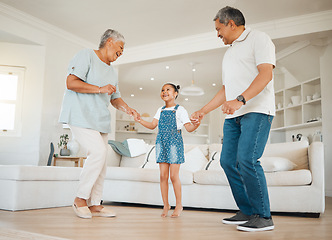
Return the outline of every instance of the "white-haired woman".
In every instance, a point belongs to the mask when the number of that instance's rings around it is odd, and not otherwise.
[[[77,195],[74,201],[73,208],[77,216],[83,218],[91,218],[92,216],[113,217],[116,215],[112,210],[107,209],[100,205],[102,196],[104,179],[106,172],[107,136],[110,131],[111,117],[108,107],[110,103],[114,107],[131,115],[135,118],[139,118],[139,114],[133,109],[128,106],[122,99],[119,91],[117,75],[111,64],[123,53],[125,41],[123,35],[113,29],[107,29],[103,35],[98,50],[88,49],[84,49],[77,53],[70,63],[68,69],[67,84],[67,88],[64,95],[60,117],[60,123],[67,123],[70,127],[73,135],[80,145],[87,150],[87,158],[81,173]]]

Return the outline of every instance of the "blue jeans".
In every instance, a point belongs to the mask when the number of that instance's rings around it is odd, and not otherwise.
[[[234,198],[238,207],[244,214],[248,215],[257,214],[261,217],[265,217],[267,218],[271,216],[269,199],[266,181],[263,169],[258,160],[263,154],[270,130],[273,116],[259,113],[249,113],[238,117],[225,120],[223,131],[224,135],[220,163],[224,170],[228,179]]]

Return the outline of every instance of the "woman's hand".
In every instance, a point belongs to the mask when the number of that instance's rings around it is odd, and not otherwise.
[[[110,95],[116,92],[116,87],[110,84],[109,84],[107,85],[106,85],[102,87],[99,88],[99,93],[108,93],[106,94]]]
[[[135,121],[139,122],[141,119],[140,115],[136,110],[129,107],[128,108],[126,111],[130,116],[133,116]]]

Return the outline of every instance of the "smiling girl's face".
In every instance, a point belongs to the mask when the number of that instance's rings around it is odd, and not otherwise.
[[[162,97],[160,98],[166,102],[173,101],[174,101],[176,97],[179,94],[175,91],[174,87],[168,84],[165,84],[162,88],[160,96]]]

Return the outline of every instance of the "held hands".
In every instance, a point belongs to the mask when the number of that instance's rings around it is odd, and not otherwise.
[[[230,115],[234,114],[235,111],[239,109],[243,106],[243,102],[241,102],[236,99],[234,100],[228,101],[224,102],[224,103],[221,107],[221,109],[224,114]]]
[[[135,110],[131,108],[130,107],[127,111],[127,113],[131,116],[133,116],[135,121],[140,121],[141,119],[141,117],[139,113]]]
[[[106,85],[102,87],[99,88],[100,93],[108,93],[106,94],[110,95],[116,92],[116,87],[110,84],[109,84],[107,85]]]
[[[197,111],[195,112],[191,115],[190,119],[192,123],[192,124],[196,126],[197,125],[199,126],[201,121],[203,118],[205,114],[206,113],[204,113],[201,111]]]
[[[124,112],[125,112],[129,115],[134,117],[134,121],[140,122],[139,121],[141,120],[141,116],[140,115],[136,110],[129,107],[127,109],[123,107]]]

